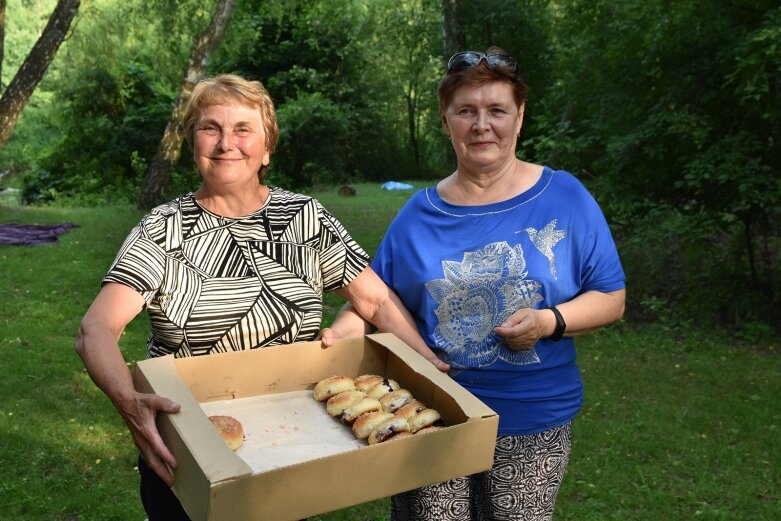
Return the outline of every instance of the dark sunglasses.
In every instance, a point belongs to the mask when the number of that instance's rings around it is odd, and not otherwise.
[[[480,52],[470,51],[455,53],[448,61],[447,68],[448,73],[461,71],[470,68],[476,67],[483,59],[492,69],[509,69],[510,72],[517,73],[517,63],[515,59],[508,55],[504,54],[487,54]]]

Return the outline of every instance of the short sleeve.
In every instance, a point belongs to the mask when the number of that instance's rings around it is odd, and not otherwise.
[[[335,291],[347,285],[367,267],[369,262],[369,257],[363,249],[355,242],[341,223],[316,201],[319,212],[322,229],[320,244],[320,258],[323,281],[323,290],[328,291]]]
[[[115,282],[123,284],[139,292],[143,297],[146,303],[149,304],[162,283],[165,265],[165,256],[160,246],[144,235],[142,224],[138,224],[131,232],[125,240],[102,283]]]
[[[580,234],[585,239],[584,244],[579,247],[582,252],[581,279],[581,291],[589,291],[610,292],[625,288],[625,275],[622,267],[617,249],[608,224],[596,200],[586,192],[583,213],[591,217],[584,221],[589,223],[589,227]]]

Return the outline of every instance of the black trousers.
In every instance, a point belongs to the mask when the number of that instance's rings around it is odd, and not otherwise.
[[[189,517],[184,510],[181,504],[170,487],[152,470],[148,467],[143,458],[139,455],[138,466],[140,477],[140,491],[142,503],[148,517],[148,521],[190,521]]]

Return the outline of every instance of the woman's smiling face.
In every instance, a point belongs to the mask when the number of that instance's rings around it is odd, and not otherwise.
[[[194,138],[194,158],[202,177],[204,183],[222,184],[245,183],[251,180],[258,182],[258,173],[261,166],[269,164],[270,156],[266,143],[266,133],[260,110],[256,107],[247,106],[237,102],[227,102],[222,104],[208,105],[203,108],[195,125]]]
[[[456,90],[449,105],[441,116],[445,130],[451,137],[458,160],[459,168],[468,171],[490,170],[499,168],[515,157],[515,148],[523,117],[523,106],[518,107],[515,102],[512,87],[506,82],[491,82],[483,85],[475,86],[464,85]]]

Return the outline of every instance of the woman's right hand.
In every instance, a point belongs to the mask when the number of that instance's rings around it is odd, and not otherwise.
[[[131,398],[115,405],[131,433],[134,442],[148,466],[170,487],[173,483],[173,476],[170,468],[176,468],[176,459],[161,438],[155,422],[158,413],[177,413],[180,409],[180,405],[167,398],[154,394],[149,394],[136,392]]]
[[[118,340],[127,324],[143,309],[144,301],[139,293],[123,284],[115,283],[106,283],[98,294],[82,320],[74,347],[82,360],[88,373],[97,386],[108,396],[128,427],[135,443],[148,466],[154,471],[170,486],[174,481],[169,467],[176,467],[176,459],[163,442],[157,429],[155,420],[158,413],[176,413],[181,406],[159,395],[140,393],[135,389],[132,377],[118,344]]]

